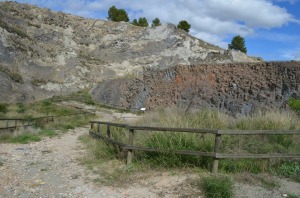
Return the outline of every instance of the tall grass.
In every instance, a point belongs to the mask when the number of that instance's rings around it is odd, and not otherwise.
[[[144,126],[176,127],[177,128],[194,128],[240,130],[299,130],[300,126],[299,117],[292,112],[275,112],[258,113],[252,116],[234,118],[215,110],[206,109],[185,114],[183,109],[166,109],[144,114],[143,118],[134,124]],[[135,152],[136,161],[142,161],[153,167],[161,166],[165,167],[184,166],[195,166],[210,169],[213,159],[209,157],[202,157],[186,155],[179,155],[172,151],[184,150],[188,150],[204,152],[213,152],[214,140],[214,135],[208,134],[200,134],[150,131],[136,131],[134,137],[134,145],[138,146],[162,149],[169,151],[160,153],[152,152]],[[221,153],[295,153],[300,153],[300,139],[299,135],[252,135],[247,136],[239,135],[223,135],[221,143]],[[249,172],[256,173],[273,171],[278,172],[279,165],[285,160],[245,159],[239,160],[223,159],[220,162],[219,168],[226,172]],[[127,144],[128,136],[124,135],[124,131],[114,131],[116,139]],[[299,160],[294,162],[299,164]]]

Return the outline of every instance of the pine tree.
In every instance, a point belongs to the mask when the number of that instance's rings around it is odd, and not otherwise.
[[[238,50],[246,54],[247,54],[247,50],[245,46],[245,39],[242,37],[238,35],[239,36],[236,36],[232,39],[231,44],[228,45],[228,49],[231,49]]]

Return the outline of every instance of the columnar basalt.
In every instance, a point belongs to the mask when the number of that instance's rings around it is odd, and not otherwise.
[[[240,63],[212,64],[205,64],[186,66],[178,66],[162,70],[145,70],[143,80],[133,79],[114,80],[103,83],[99,85],[91,91],[94,98],[99,101],[113,105],[123,106],[127,108],[137,108],[144,107],[151,109],[162,107],[170,107],[175,106],[185,108],[202,108],[211,107],[218,108],[235,114],[249,114],[257,110],[263,110],[285,108],[289,97],[298,97],[299,93],[300,73],[300,62],[294,62]],[[116,89],[116,87],[122,87],[122,89]],[[102,100],[105,94],[106,100]],[[113,94],[112,90],[116,91]],[[114,100],[109,99],[114,97]]]

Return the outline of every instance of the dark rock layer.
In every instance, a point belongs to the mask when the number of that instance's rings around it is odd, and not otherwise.
[[[186,66],[178,66],[163,70],[148,70],[144,72],[143,80],[133,79],[122,79],[108,81],[94,88],[91,92],[95,100],[112,105],[122,106],[126,108],[138,108],[145,107],[149,109],[154,109],[160,107],[170,107],[175,106],[185,108],[194,108],[215,107],[230,112],[235,115],[240,114],[246,115],[258,110],[264,110],[282,108],[286,108],[287,102],[290,97],[298,97],[299,93],[300,73],[300,62],[268,62],[266,63],[239,63],[217,64],[206,64]]]

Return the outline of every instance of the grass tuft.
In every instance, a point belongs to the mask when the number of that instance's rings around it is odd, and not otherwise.
[[[232,180],[228,177],[222,176],[209,176],[202,179],[202,186],[204,193],[207,198],[229,198],[233,197],[233,184]]]

